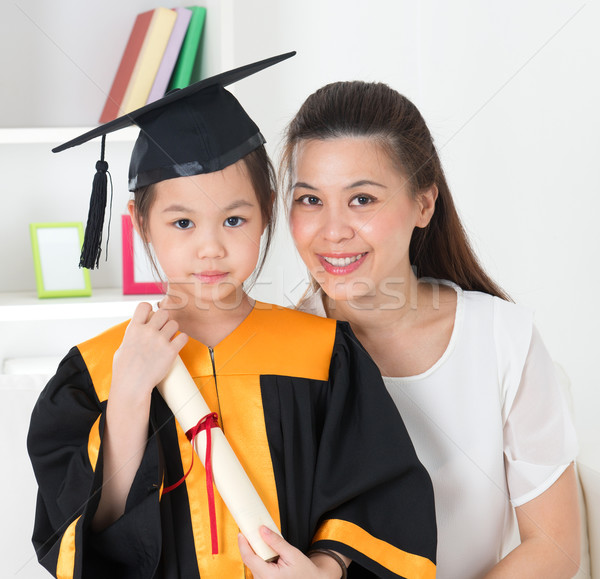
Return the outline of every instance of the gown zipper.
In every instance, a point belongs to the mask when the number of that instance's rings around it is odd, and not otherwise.
[[[219,395],[218,383],[217,379],[215,362],[214,355],[214,351],[212,347],[208,347],[210,357],[212,366],[213,375],[215,386],[217,398],[218,410],[218,422],[220,422],[221,429],[225,434],[223,419],[221,411]],[[241,579],[245,579],[247,575],[247,569],[245,564],[243,564],[243,571]]]
[[[214,355],[214,350],[212,347],[208,347],[210,357],[212,366],[213,376],[216,392],[218,408],[218,422],[220,422],[221,429],[225,432],[224,429],[223,417],[222,416],[220,402],[218,384],[216,372],[215,360]]]

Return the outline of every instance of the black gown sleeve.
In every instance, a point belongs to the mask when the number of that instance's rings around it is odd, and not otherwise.
[[[54,576],[81,578],[153,577],[160,558],[159,465],[156,437],[149,439],[143,459],[128,496],[125,514],[101,533],[93,533],[90,526],[100,498],[102,478],[102,445],[94,468],[91,464],[88,449],[90,432],[98,420],[100,437],[103,429],[105,402],[99,401],[87,369],[77,348],[73,348],[63,360],[54,376],[42,392],[33,410],[27,441],[28,450],[38,485],[38,494],[32,541],[40,563]]]
[[[432,483],[426,470],[420,462],[398,411],[387,391],[377,367],[353,334],[348,324],[339,322],[330,370],[329,398],[318,450],[312,499],[312,517],[320,517],[312,547],[333,549],[351,558],[353,562],[349,569],[349,577],[435,577],[435,568],[437,537]]]

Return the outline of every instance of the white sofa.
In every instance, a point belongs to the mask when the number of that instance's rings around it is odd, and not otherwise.
[[[41,390],[47,381],[47,375],[0,375],[0,457],[3,473],[0,479],[0,542],[3,551],[1,576],[22,579],[38,579],[51,577],[38,563],[31,541],[36,499],[36,484],[26,449],[26,439],[31,412]]]
[[[579,578],[591,577],[593,579],[600,579],[600,434],[596,440],[580,441],[580,452],[577,462],[577,467],[581,491],[581,499],[583,518],[582,522],[583,530],[582,555]],[[585,541],[587,537],[587,546]]]

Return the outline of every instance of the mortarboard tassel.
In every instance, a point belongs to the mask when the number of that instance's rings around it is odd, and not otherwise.
[[[106,135],[103,135],[101,145],[101,159],[96,162],[96,173],[93,180],[92,190],[89,209],[82,250],[80,259],[79,266],[89,269],[93,269],[98,267],[101,253],[102,235],[107,198],[107,178],[108,164],[104,159]]]

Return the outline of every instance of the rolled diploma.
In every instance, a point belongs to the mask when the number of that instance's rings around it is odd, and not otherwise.
[[[212,439],[212,464],[214,483],[221,497],[237,524],[241,532],[246,538],[256,554],[266,561],[275,559],[278,555],[260,538],[259,527],[264,525],[276,533],[280,532],[256,491],[221,429],[213,428],[211,433]],[[169,373],[157,387],[162,396],[173,413],[182,429],[187,432],[197,424],[199,420],[212,412],[208,406],[179,356],[178,355]],[[206,431],[200,431],[194,440],[194,447],[196,452],[203,464],[205,460],[206,442]]]

